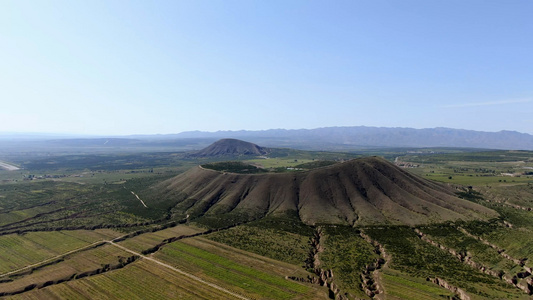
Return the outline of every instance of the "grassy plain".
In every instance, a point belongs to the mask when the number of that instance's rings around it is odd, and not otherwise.
[[[533,152],[529,151],[483,151],[481,152],[468,152],[441,154],[421,154],[417,153],[398,156],[397,160],[401,162],[408,162],[417,166],[409,169],[414,173],[436,181],[466,185],[485,186],[510,185],[529,183],[533,183]]]
[[[213,233],[207,236],[209,239],[264,256],[281,261],[297,265],[302,265],[307,258],[309,247],[308,243],[312,234],[312,230],[304,231],[288,230],[283,230],[283,219],[277,219],[280,223],[270,223],[270,227],[265,220],[259,224],[255,223],[251,223],[235,227],[228,230]]]

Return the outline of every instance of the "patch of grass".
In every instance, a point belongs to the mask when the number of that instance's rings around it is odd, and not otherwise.
[[[222,172],[226,172],[244,174],[249,174],[264,173],[268,172],[268,171],[249,164],[244,163],[240,161],[230,161],[226,162],[219,162],[204,164],[202,166],[203,168],[210,169]]]
[[[233,287],[237,287],[247,294],[256,295],[271,299],[290,299],[299,294],[308,292],[309,288],[303,285],[287,280],[280,276],[274,276],[240,264],[236,262],[223,257],[189,245],[179,242],[174,242],[163,248],[157,255],[165,260],[178,265],[178,267],[189,267],[192,272],[205,275],[218,280]]]
[[[421,228],[422,232],[429,235],[430,239],[455,250],[461,253],[471,255],[474,261],[480,263],[493,269],[496,271],[502,270],[507,273],[512,269],[517,267],[517,265],[501,256],[496,250],[476,239],[468,236],[452,226],[428,226]]]
[[[314,234],[314,230],[312,227],[305,224],[301,221],[297,211],[292,210],[288,210],[283,214],[271,215],[267,216],[256,221],[250,222],[245,225],[252,226],[260,228],[269,229],[273,229],[281,233],[288,232],[310,237]]]
[[[315,161],[301,164],[295,165],[294,168],[310,169],[314,169],[329,166],[337,163],[339,163],[335,161],[323,160],[318,160],[320,161]]]
[[[387,269],[383,272],[382,277],[385,287],[385,294],[407,300],[422,300],[445,299],[455,296],[452,292],[426,281],[426,280],[409,276],[400,272],[389,269]]]
[[[309,236],[282,231],[271,228],[263,228],[259,226],[254,226],[243,225],[211,234],[206,238],[244,250],[285,262],[298,265],[303,265],[308,253],[309,248],[308,244]]]
[[[502,249],[505,249],[505,253],[516,259],[522,259],[526,258],[526,265],[533,268],[533,236],[530,230],[508,228],[495,223],[486,226],[485,228],[481,228],[472,226],[464,226],[467,231],[471,233],[479,236]]]

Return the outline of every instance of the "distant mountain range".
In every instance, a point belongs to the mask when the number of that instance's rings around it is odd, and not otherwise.
[[[0,146],[12,143],[23,145],[19,142],[32,140],[39,143],[31,147],[97,147],[110,148],[114,147],[145,148],[178,148],[184,150],[198,150],[209,145],[217,140],[226,138],[241,139],[267,147],[283,147],[307,150],[345,150],[367,148],[398,147],[416,148],[425,147],[448,147],[517,150],[533,150],[533,135],[511,131],[488,132],[469,130],[445,128],[434,128],[422,129],[355,126],[353,127],[328,127],[313,129],[300,129],[296,130],[278,129],[255,131],[242,130],[238,131],[222,131],[212,132],[192,131],[175,134],[155,135],[141,135],[97,137],[82,136],[76,137],[53,135],[32,135],[28,136],[12,134],[0,134]]]
[[[533,135],[512,131],[486,132],[470,130],[443,128],[420,129],[355,126],[357,127],[329,127],[313,129],[301,129],[297,130],[275,129],[260,131],[225,131],[209,132],[193,131],[172,135],[176,138],[231,138],[244,139],[264,146],[273,147],[285,146],[298,148],[315,149],[371,147],[455,147],[518,150],[533,150]]]

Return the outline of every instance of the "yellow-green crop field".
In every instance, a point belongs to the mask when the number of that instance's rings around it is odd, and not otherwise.
[[[187,238],[165,245],[151,257],[161,263],[146,258],[138,253],[159,243],[168,238],[202,232],[199,228],[186,225],[180,225],[173,227],[128,238],[117,245],[107,242],[121,235],[111,230],[44,232],[21,235],[9,235],[0,237],[10,255],[2,256],[6,271],[0,278],[0,293],[4,293],[13,299],[236,299],[223,289],[250,299],[323,299],[327,294],[327,290],[321,286],[301,283],[285,278],[288,276],[305,277],[309,274],[300,266],[282,262],[234,248],[214,241],[199,237]],[[137,260],[130,261],[117,268],[104,266],[116,266],[133,256],[137,256]],[[16,251],[24,252],[24,256],[19,256]],[[194,275],[205,282],[194,280]],[[16,264],[8,264],[15,260]],[[173,266],[181,271],[173,270]]]
[[[197,238],[193,238],[182,241],[174,242],[165,247],[155,255],[155,257],[185,271],[205,279],[240,294],[256,299],[308,299],[319,296],[312,286],[306,285],[288,280],[281,274],[273,274],[271,269],[268,273],[263,266],[263,270],[257,270],[256,265],[265,263],[250,258],[246,264],[238,257],[230,257],[226,256],[221,252],[216,251],[207,245],[213,245],[213,241],[205,242],[201,241]],[[206,247],[209,251],[202,249],[202,247]],[[287,276],[292,274],[284,274]]]
[[[75,231],[32,232],[21,235],[13,234],[0,236],[0,253],[3,253],[0,257],[0,275],[30,265],[46,260],[73,250],[87,246],[95,242],[103,240],[111,239],[120,235],[120,233],[109,230],[77,230]]]
[[[149,261],[141,260],[125,268],[78,280],[71,281],[13,296],[12,299],[155,299],[223,299],[236,299],[231,296],[214,288],[200,284],[196,281],[178,273]]]
[[[132,255],[127,252],[110,244],[105,244],[100,246],[82,251],[70,254],[59,260],[36,269],[32,270],[29,273],[22,271],[20,275],[10,277],[14,281],[4,282],[0,283],[0,292],[6,292],[8,293],[23,289],[28,286],[34,284],[43,284],[50,281],[56,281],[68,279],[75,274],[80,274],[98,269],[107,264],[111,265],[118,263],[120,257],[127,257]]]

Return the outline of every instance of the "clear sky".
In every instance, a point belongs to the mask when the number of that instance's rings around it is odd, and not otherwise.
[[[258,130],[276,128],[296,129],[335,126],[373,126],[422,128],[445,127],[490,131],[514,130],[533,134],[533,1],[504,0],[390,1],[235,0],[213,1],[192,0],[188,1],[49,1],[1,0],[0,5],[0,132],[43,132],[111,135],[174,133],[192,130]]]

